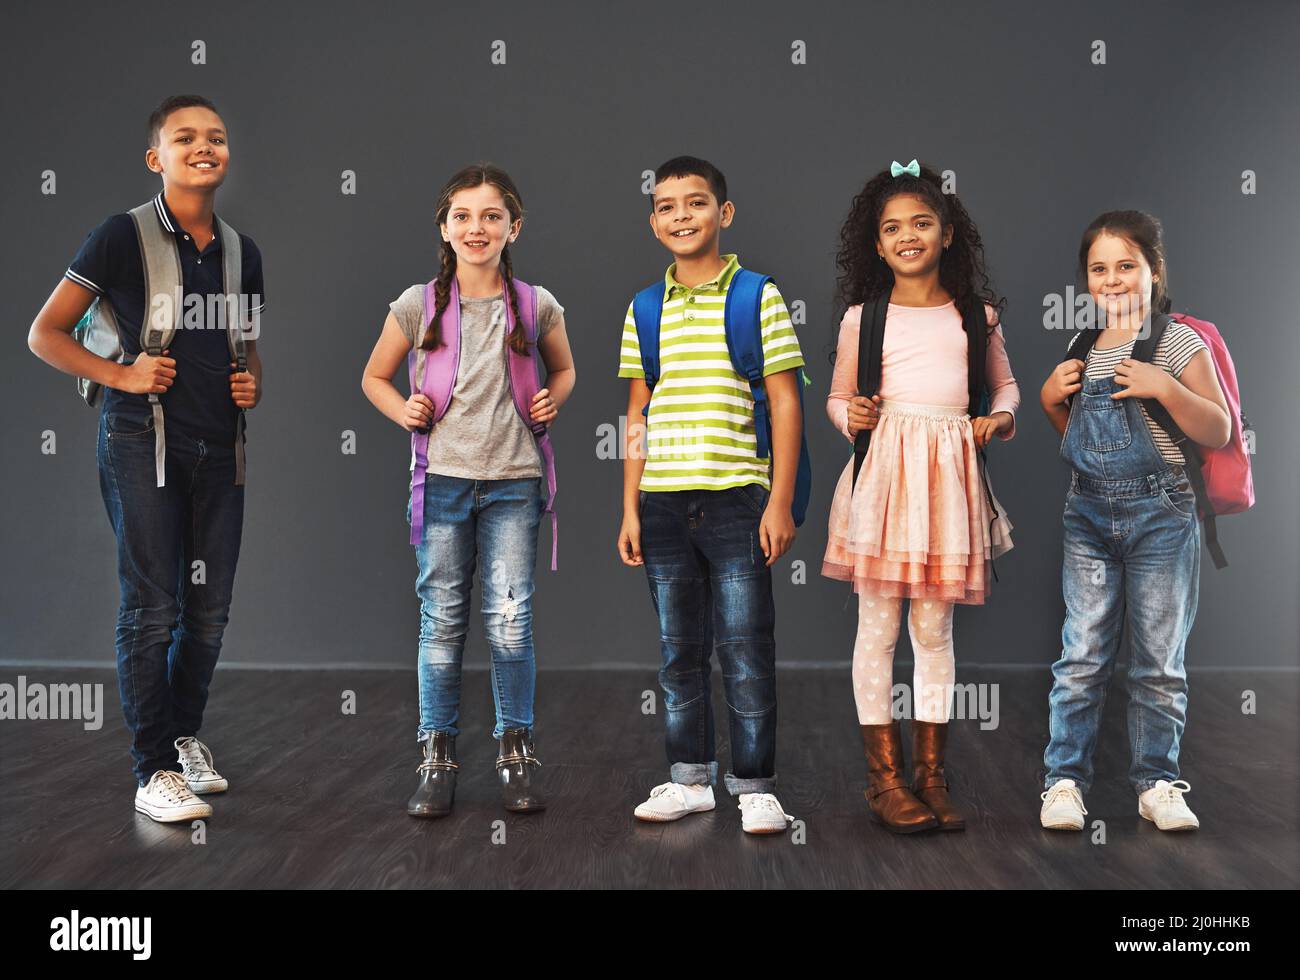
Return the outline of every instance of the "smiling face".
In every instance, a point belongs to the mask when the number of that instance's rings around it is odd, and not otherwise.
[[[1094,301],[1107,318],[1135,316],[1143,316],[1150,305],[1153,281],[1158,281],[1159,273],[1154,273],[1140,248],[1132,242],[1103,230],[1096,237],[1089,249],[1087,259],[1088,289]]]
[[[704,177],[695,174],[682,177],[667,178],[655,185],[650,223],[656,237],[678,260],[716,252],[720,229],[729,226],[734,215],[734,207],[729,201],[719,204]]]
[[[522,218],[512,221],[502,193],[493,184],[485,183],[475,187],[458,190],[452,195],[447,215],[440,227],[443,240],[450,243],[459,262],[490,267],[498,263],[503,249],[517,237],[521,228]]]
[[[190,189],[216,188],[224,181],[229,165],[229,150],[226,132],[220,116],[205,107],[193,106],[174,110],[166,116],[159,130],[157,145],[146,150],[146,163],[150,170],[161,173],[169,186]]]
[[[933,207],[918,196],[899,194],[885,203],[877,230],[876,250],[897,277],[916,277],[928,275],[938,268],[944,247],[951,243],[953,232],[952,226],[943,227]]]

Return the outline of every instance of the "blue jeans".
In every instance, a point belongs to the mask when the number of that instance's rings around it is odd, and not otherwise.
[[[244,487],[234,485],[234,448],[191,438],[173,424],[166,429],[166,487],[156,487],[153,419],[140,422],[105,412],[100,416],[97,455],[101,491],[116,538],[121,599],[116,624],[116,655],[120,696],[126,723],[132,735],[133,772],[142,786],[159,770],[180,771],[175,739],[198,734],[227,622],[242,533]]]
[[[773,792],[775,785],[775,739],[777,715],[772,579],[758,539],[759,526],[769,492],[757,484],[729,489],[640,493],[641,545],[652,598],[660,623],[662,664],[658,679],[665,695],[667,756],[672,782],[700,784],[716,782],[717,767],[710,681],[712,651],[717,648],[729,717],[732,770],[724,776],[730,794]]]
[[[423,742],[434,730],[457,736],[463,652],[468,629],[473,578],[480,555],[484,561],[480,577],[484,631],[491,650],[491,675],[496,717],[494,736],[499,739],[506,728],[532,728],[536,667],[531,623],[538,522],[545,502],[540,479],[475,480],[426,473],[423,538],[416,551],[418,569],[417,590],[421,605],[418,666],[420,717],[418,737]],[[410,499],[406,519],[410,522]]]
[[[1131,750],[1130,782],[1139,794],[1159,781],[1179,779],[1179,746],[1186,719],[1187,691],[1184,652],[1197,609],[1200,561],[1197,504],[1185,472],[1160,458],[1134,399],[1110,400],[1109,393],[1118,389],[1108,380],[1087,380],[1073,407],[1061,452],[1074,467],[1064,513],[1063,589],[1066,608],[1061,657],[1053,666],[1054,683],[1050,697],[1050,741],[1045,753],[1046,786],[1069,777],[1086,793],[1093,781],[1093,759],[1106,693],[1126,621],[1129,627],[1128,728]]]

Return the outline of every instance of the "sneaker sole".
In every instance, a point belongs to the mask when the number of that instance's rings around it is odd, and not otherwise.
[[[1048,823],[1040,819],[1040,823],[1044,829],[1063,831],[1083,831],[1083,823],[1076,824],[1072,822],[1064,822]]]
[[[1182,832],[1195,830],[1199,829],[1199,823],[1181,824],[1162,827],[1156,822],[1154,817],[1140,810],[1139,815],[1143,818],[1155,824],[1159,830],[1166,832]]]
[[[186,782],[190,791],[197,795],[202,795],[214,793],[223,792],[228,789],[228,780],[224,779],[203,784]]]
[[[638,819],[647,822],[673,822],[693,813],[713,811],[717,803],[713,803],[706,806],[699,806],[673,815],[661,814],[643,814],[634,810],[634,816]]]
[[[787,825],[778,826],[750,827],[744,827],[742,823],[742,830],[746,833],[751,834],[762,835],[782,833],[788,829]]]
[[[136,811],[144,814],[157,822],[163,823],[180,822],[195,819],[211,817],[213,811],[211,806],[207,804],[200,804],[162,810],[157,810],[137,800],[135,807]]]

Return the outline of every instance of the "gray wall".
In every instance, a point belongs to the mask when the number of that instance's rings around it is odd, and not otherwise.
[[[248,498],[242,557],[223,663],[412,665],[419,616],[405,522],[407,440],[359,392],[360,373],[392,297],[433,273],[432,203],[442,180],[466,161],[491,158],[516,177],[529,212],[515,266],[523,278],[549,286],[565,306],[580,380],[554,431],[560,474],[561,572],[538,572],[537,635],[540,665],[657,664],[657,636],[644,575],[617,561],[621,463],[596,459],[597,427],[620,416],[627,386],[615,377],[621,318],[633,290],[661,275],[668,258],[647,231],[641,173],[679,152],[709,157],[727,174],[738,217],[722,242],[809,309],[800,333],[814,381],[809,419],[817,480],[811,516],[777,578],[779,656],[786,661],[846,661],[856,620],[844,585],[819,578],[828,497],[849,450],[823,414],[836,238],[850,200],[871,170],[914,157],[957,173],[958,191],[980,227],[998,287],[1009,297],[1005,334],[1024,398],[1016,440],[992,447],[992,479],[1017,528],[991,602],[957,614],[958,660],[1046,665],[1059,653],[1061,514],[1066,474],[1036,395],[1064,340],[1042,326],[1043,294],[1066,289],[1081,229],[1102,209],[1140,206],[1164,219],[1176,306],[1217,322],[1232,348],[1258,439],[1256,509],[1220,522],[1231,569],[1206,567],[1189,665],[1294,664],[1298,610],[1296,237],[1300,155],[1294,60],[1300,17],[1290,4],[941,4],[478,4],[280,4],[222,3],[214,6],[59,4],[7,11],[3,45],[3,263],[9,344],[0,365],[5,451],[0,661],[110,662],[117,593],[113,539],[97,489],[94,418],[65,378],[32,357],[23,342],[30,322],[90,228],[159,189],[142,164],[144,118],[163,95],[196,90],[217,102],[232,132],[233,169],[218,210],[263,249],[269,307],[264,323],[265,400],[250,417]],[[358,172],[358,195],[340,194],[342,170]],[[357,432],[358,455],[340,454],[342,430]],[[1089,64],[1093,39],[1107,42],[1107,65]],[[57,196],[39,193],[43,170],[57,171]],[[190,65],[192,40],[207,42],[207,65]],[[489,63],[494,39],[507,41],[507,65]],[[791,65],[792,41],[807,42],[808,64]],[[791,583],[790,561],[807,562],[808,583]],[[1258,173],[1258,195],[1241,194],[1245,169]],[[40,453],[44,429],[57,432],[57,455]],[[476,622],[469,661],[486,657]]]

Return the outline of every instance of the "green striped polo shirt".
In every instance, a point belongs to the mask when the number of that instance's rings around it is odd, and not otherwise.
[[[675,280],[675,263],[668,268],[660,331],[660,377],[650,397],[646,438],[647,458],[639,489],[647,491],[718,490],[755,483],[770,489],[770,458],[757,457],[752,395],[748,382],[732,365],[726,343],[724,319],[725,298],[731,278],[740,267],[735,254],[721,256],[727,263],[716,278],[691,288]],[[768,282],[761,293],[760,310],[765,376],[802,367],[805,363],[786,305],[774,283]],[[619,378],[645,378],[632,304],[628,306],[624,325],[618,374]]]

